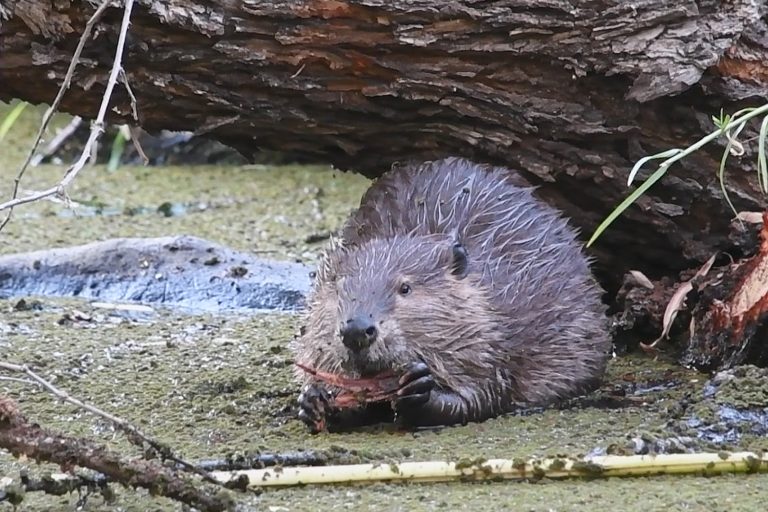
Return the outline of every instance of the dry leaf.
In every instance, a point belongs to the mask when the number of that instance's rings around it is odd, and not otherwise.
[[[637,284],[653,291],[654,286],[650,279],[641,272],[637,270],[630,270],[629,273],[634,279]]]
[[[761,224],[763,221],[763,216],[762,212],[752,212],[744,211],[742,212],[738,212],[736,218],[742,221],[754,224]]]
[[[710,270],[718,253],[714,253],[696,273],[691,279],[681,284],[674,293],[666,307],[663,317],[663,327],[661,335],[650,344],[641,343],[641,347],[645,350],[652,349],[663,339],[667,338],[672,325],[678,313],[685,305],[685,300],[688,294],[693,288],[693,282],[695,278],[706,276]]]

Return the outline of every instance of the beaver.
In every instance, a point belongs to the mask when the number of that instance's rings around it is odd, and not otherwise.
[[[324,254],[316,272],[304,322],[292,345],[297,366],[353,379],[371,377],[389,369],[398,373],[397,388],[389,408],[396,421],[417,427],[480,422],[521,407],[542,406],[594,390],[599,385],[611,349],[603,292],[590,272],[591,259],[585,255],[576,230],[557,211],[532,195],[535,189],[513,170],[452,157],[440,160],[394,167],[374,182]],[[340,389],[319,380],[316,375],[296,368],[302,389],[299,399],[299,418],[316,431],[343,416],[333,402]],[[356,409],[364,414],[367,406]]]

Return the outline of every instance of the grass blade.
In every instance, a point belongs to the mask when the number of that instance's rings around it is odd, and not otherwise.
[[[6,116],[3,120],[2,124],[0,124],[0,141],[2,141],[10,130],[16,121],[28,104],[27,102],[21,102],[16,105],[13,108]]]
[[[649,156],[644,157],[639,160],[633,167],[628,177],[627,185],[630,186],[634,180],[637,173],[644,163],[654,159],[669,158],[674,156],[682,152],[682,150],[676,148],[664,152]],[[661,163],[660,167],[665,165],[665,163]]]
[[[668,166],[662,165],[641,185],[616,207],[602,223],[598,227],[588,242],[586,247],[590,247],[593,243],[612,222],[638,198],[643,194],[667,172]]]
[[[768,135],[768,116],[763,118],[758,139],[758,178],[761,184],[761,188],[764,193],[768,193],[768,163],[766,160],[766,153],[765,142]]]
[[[108,162],[107,169],[110,172],[115,171],[118,167],[125,148],[125,144],[129,137],[126,133],[127,130],[122,125],[115,136],[111,149],[110,157]]]

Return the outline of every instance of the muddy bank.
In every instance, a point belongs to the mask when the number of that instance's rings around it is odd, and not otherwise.
[[[0,298],[34,296],[80,297],[112,302],[133,302],[179,308],[188,312],[248,310],[299,310],[310,285],[310,267],[294,262],[264,260],[196,237],[180,236],[153,238],[121,238],[72,247],[0,256]]]
[[[298,387],[293,378],[289,345],[299,321],[297,314],[259,314],[224,317],[207,313],[192,316],[158,308],[154,316],[135,318],[92,307],[82,299],[41,298],[36,308],[16,308],[18,301],[0,300],[0,352],[6,360],[30,363],[64,389],[131,420],[193,461],[224,458],[243,453],[322,450],[331,462],[384,462],[487,457],[521,457],[565,454],[575,456],[602,451],[614,453],[635,451],[637,439],[651,441],[687,435],[694,440],[685,450],[767,449],[766,437],[743,427],[739,436],[719,440],[697,439],[696,433],[718,425],[718,418],[703,413],[724,403],[741,409],[755,407],[765,391],[759,384],[764,377],[750,372],[720,381],[714,394],[706,376],[680,367],[663,358],[657,361],[643,354],[631,354],[611,360],[603,387],[593,394],[560,407],[501,417],[480,424],[415,431],[397,430],[387,423],[345,432],[310,435],[296,417]],[[598,504],[624,510],[738,510],[761,506],[763,495],[756,490],[768,484],[768,475],[708,478],[688,477],[641,478],[592,482],[565,482],[410,485],[378,484],[368,487],[312,487],[269,491],[261,495],[237,495],[245,510],[316,510],[320,499],[328,510],[362,507],[374,510],[436,510],[445,506],[458,510],[471,501],[472,510],[498,510],[500,505],[528,510],[592,510]],[[13,382],[0,382],[0,391],[15,399],[30,420],[72,435],[84,436],[104,443],[128,456],[141,455],[105,422],[57,402],[37,388]],[[116,503],[106,504],[100,496],[90,497],[88,510],[182,510],[177,504],[116,487]],[[78,496],[47,497],[34,492],[24,501],[23,510],[65,510],[74,507]],[[0,473],[17,478],[19,469],[28,467],[33,477],[59,468],[24,463],[0,454]],[[690,426],[691,420],[703,420],[702,426]]]

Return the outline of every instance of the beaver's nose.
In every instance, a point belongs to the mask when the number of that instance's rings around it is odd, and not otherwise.
[[[355,351],[359,351],[368,347],[375,341],[378,333],[373,321],[369,317],[358,316],[347,320],[346,324],[342,326],[341,333],[342,341],[345,346],[351,350]]]

